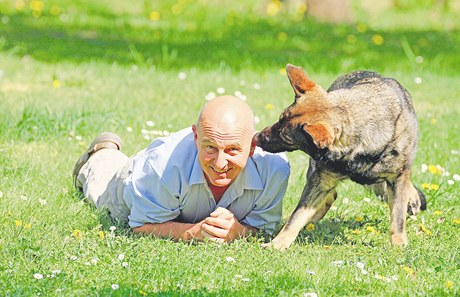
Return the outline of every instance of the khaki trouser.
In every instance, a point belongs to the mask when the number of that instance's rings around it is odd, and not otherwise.
[[[125,184],[125,178],[131,173],[132,165],[132,160],[120,151],[113,149],[102,149],[93,154],[82,167],[77,178],[81,182],[84,195],[89,202],[93,204],[99,209],[108,209],[112,218],[117,220],[128,221],[129,209],[123,199],[123,192]]]

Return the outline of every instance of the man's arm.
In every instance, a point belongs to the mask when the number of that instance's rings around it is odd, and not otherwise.
[[[134,233],[148,234],[164,238],[167,237],[172,238],[178,240],[186,240],[186,241],[194,239],[198,240],[202,240],[205,238],[201,232],[201,226],[204,221],[195,224],[183,223],[168,221],[170,222],[158,223],[147,223],[139,227],[136,227],[132,229]]]

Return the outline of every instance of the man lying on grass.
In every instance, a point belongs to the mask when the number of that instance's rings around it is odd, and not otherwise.
[[[83,193],[87,200],[100,209],[106,208],[113,219],[127,221],[134,232],[185,240],[203,240],[207,238],[221,242],[230,242],[238,238],[254,234],[260,230],[271,233],[280,220],[282,211],[282,198],[286,189],[290,171],[287,160],[284,155],[267,153],[256,147],[252,139],[255,132],[253,112],[247,104],[233,96],[222,96],[207,102],[201,110],[197,124],[166,137],[154,140],[147,148],[129,158],[121,152],[121,139],[113,133],[101,133],[76,163],[73,174],[75,185]]]

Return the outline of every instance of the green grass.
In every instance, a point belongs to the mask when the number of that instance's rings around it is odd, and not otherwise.
[[[310,291],[322,296],[455,296],[460,294],[460,259],[458,251],[460,236],[459,181],[454,181],[454,174],[460,174],[460,116],[459,27],[454,8],[445,12],[423,6],[413,10],[390,10],[378,17],[367,18],[360,14],[358,25],[331,25],[317,23],[310,19],[296,22],[293,11],[282,11],[274,17],[267,16],[264,2],[220,1],[181,1],[186,8],[177,16],[171,10],[175,2],[163,1],[155,6],[148,1],[122,4],[114,1],[45,1],[39,17],[33,17],[29,1],[22,10],[14,7],[22,1],[0,1],[0,295],[5,296],[99,296],[187,295],[302,296]],[[288,62],[303,66],[312,78],[325,87],[345,71],[368,68],[396,78],[412,93],[420,125],[420,143],[412,174],[415,184],[439,185],[439,190],[424,190],[428,200],[428,210],[407,221],[409,245],[402,249],[389,246],[388,207],[360,186],[349,182],[341,184],[335,206],[312,231],[303,230],[291,249],[284,253],[261,249],[261,239],[241,240],[229,245],[216,245],[209,243],[178,243],[163,239],[136,236],[121,226],[110,232],[111,222],[106,216],[83,202],[72,186],[71,171],[75,162],[96,134],[104,130],[116,132],[122,137],[126,154],[131,155],[150,143],[142,129],[174,131],[193,124],[207,94],[223,87],[226,93],[242,92],[260,120],[258,130],[275,121],[280,113],[294,98],[286,76],[279,71]],[[301,152],[289,153],[292,173],[284,202],[283,220],[287,219],[297,202],[305,182],[308,157]],[[422,170],[422,164],[438,165],[448,172],[447,176]],[[149,19],[150,11],[159,11],[161,18],[157,23]],[[380,46],[371,41],[376,33],[385,39]],[[51,13],[53,5],[59,8],[59,14]],[[423,56],[422,64],[415,61],[417,56]],[[179,79],[179,72],[185,73],[186,79]],[[154,121],[155,127],[149,127],[146,121]],[[44,279],[33,278],[38,272]],[[421,22],[424,12],[428,21]],[[366,275],[358,265],[364,265]]]

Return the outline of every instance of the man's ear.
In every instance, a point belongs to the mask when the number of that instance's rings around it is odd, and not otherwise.
[[[308,133],[312,138],[314,143],[318,148],[323,149],[332,145],[334,137],[332,127],[328,124],[324,122],[317,122],[319,123],[311,124],[305,124],[303,127],[304,131]]]
[[[251,141],[251,145],[249,155],[249,157],[252,157],[254,153],[256,146],[255,135],[256,135],[255,133]]]
[[[197,127],[194,123],[192,126],[192,130],[194,135],[194,141],[197,146],[198,136]]]

